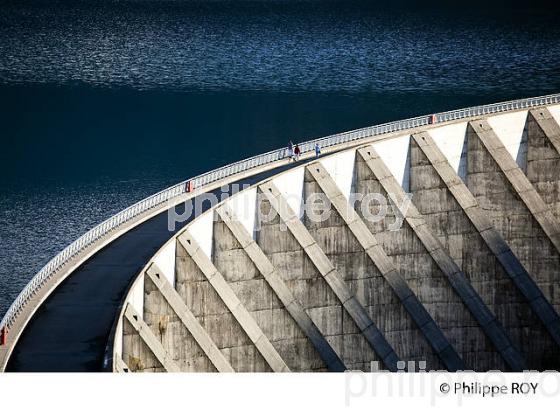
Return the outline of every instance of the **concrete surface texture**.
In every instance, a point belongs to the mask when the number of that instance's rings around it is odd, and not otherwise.
[[[162,345],[182,371],[217,371],[200,346],[215,342],[216,352],[236,371],[323,371],[395,369],[410,360],[427,369],[522,370],[560,369],[560,280],[559,276],[560,128],[553,114],[556,108],[509,113],[444,126],[367,145],[322,158],[273,177],[208,212],[196,227],[193,222],[176,237],[174,288],[182,300],[180,309],[190,311],[204,330],[205,342],[199,343],[161,296],[154,297],[155,288],[149,278],[144,280],[144,321],[161,345],[153,344],[125,319],[122,365],[114,370],[169,371],[165,363],[155,364]],[[368,194],[380,194],[389,200],[384,218],[373,218],[384,204],[366,199]],[[225,303],[219,287],[227,288],[232,301]],[[251,320],[235,315],[240,305]],[[328,217],[317,220],[316,215],[327,209]],[[181,245],[190,236],[190,251]],[[275,210],[274,218],[258,218]]]

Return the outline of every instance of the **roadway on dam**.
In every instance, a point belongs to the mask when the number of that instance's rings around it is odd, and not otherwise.
[[[107,245],[89,258],[61,283],[38,309],[25,328],[10,357],[6,371],[32,372],[51,371],[72,372],[111,371],[112,330],[124,297],[133,280],[158,250],[178,231],[193,219],[194,214],[187,220],[177,224],[172,232],[168,228],[168,213],[164,211],[125,233]],[[283,165],[247,178],[241,179],[229,185],[227,193],[231,193],[233,184],[245,184],[254,185],[275,174],[309,161],[311,159]],[[186,202],[175,206],[176,213],[182,215]],[[210,201],[204,201],[204,211],[210,208]],[[218,195],[222,192],[220,188],[210,192]],[[190,198],[191,204],[196,198]]]

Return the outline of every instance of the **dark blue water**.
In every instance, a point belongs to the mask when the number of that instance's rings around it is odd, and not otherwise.
[[[235,160],[284,145],[288,139],[301,140],[368,125],[438,111],[560,91],[560,14],[558,6],[501,6],[465,9],[411,6],[395,1],[389,7],[379,2],[224,2],[0,1],[0,316],[35,272],[66,245],[100,221],[132,203],[171,184]]]

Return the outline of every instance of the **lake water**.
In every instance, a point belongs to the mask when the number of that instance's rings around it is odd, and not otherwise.
[[[56,253],[97,223],[136,201],[167,186],[218,166],[284,145],[290,139],[298,141],[386,121],[455,108],[560,91],[560,31],[558,6],[508,9],[486,7],[472,10],[410,7],[401,2],[387,9],[376,2],[285,2],[97,1],[9,1],[0,4],[0,317],[30,278]]]

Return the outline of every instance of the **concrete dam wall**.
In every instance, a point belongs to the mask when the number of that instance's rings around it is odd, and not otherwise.
[[[231,372],[300,372],[404,370],[560,370],[560,96],[549,96],[454,111],[385,124],[321,139],[322,155],[315,159],[314,140],[300,145],[304,154],[294,162],[280,149],[224,167],[162,191],[110,218],[72,244],[44,267],[21,293],[0,324],[0,371]],[[185,218],[185,209],[199,207]]]
[[[275,175],[221,202],[179,231],[156,255],[137,278],[123,306],[114,343],[114,370],[140,372],[185,371],[275,372],[288,371],[398,370],[409,360],[422,369],[501,371],[560,369],[560,126],[560,105],[530,110],[523,110],[432,127],[416,133],[401,133],[326,156]]]

